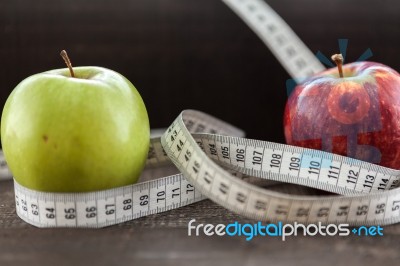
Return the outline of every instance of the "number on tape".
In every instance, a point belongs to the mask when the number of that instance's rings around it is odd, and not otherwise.
[[[400,221],[400,213],[399,209],[400,195],[398,186],[400,177],[400,171],[387,168],[341,156],[320,151],[262,141],[246,139],[236,137],[210,134],[192,135],[185,126],[185,121],[192,120],[192,111],[184,111],[169,128],[161,139],[162,144],[169,157],[184,175],[202,194],[228,209],[247,217],[263,221],[278,221],[291,222],[300,221],[304,223],[328,222],[333,223],[344,222],[354,225],[389,224]],[[248,183],[226,172],[221,166],[234,169],[244,174],[284,182],[298,184],[344,195],[345,196],[320,196],[316,197],[287,195],[263,189]],[[191,150],[191,158],[182,157],[185,150]],[[371,176],[381,176],[375,182],[369,183]],[[368,183],[368,192],[364,189]]]

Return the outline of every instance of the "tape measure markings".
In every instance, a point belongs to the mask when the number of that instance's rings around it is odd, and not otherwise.
[[[39,227],[101,227],[123,222],[152,214],[187,205],[205,199],[203,195],[197,192],[194,186],[187,181],[183,176],[179,174],[120,188],[88,193],[47,193],[34,191],[20,186],[15,180],[15,186],[17,214],[25,221]],[[242,136],[242,131],[220,120],[199,112],[191,111],[188,123],[192,124],[196,130],[204,130],[219,133],[227,133]],[[167,165],[169,160],[160,144],[160,138],[155,138],[151,140],[152,152],[147,164],[150,168],[156,165]]]
[[[357,190],[357,186],[349,187],[339,182],[335,185],[322,182],[318,179],[301,178],[301,171],[292,180],[282,165],[287,161],[286,156],[295,154],[302,159],[297,164],[305,166],[304,160],[309,162],[311,158],[317,158],[322,162],[324,158],[341,165],[337,180],[344,180],[348,178],[344,173],[349,171],[370,172],[369,168],[376,168],[376,177],[398,180],[398,171],[371,165],[367,163],[321,152],[278,144],[221,135],[197,134],[192,135],[185,129],[183,118],[195,127],[221,133],[235,131],[239,136],[242,132],[198,112],[185,110],[162,137],[164,150],[186,177],[197,178],[189,182],[180,175],[153,180],[122,188],[90,193],[67,194],[63,193],[40,193],[23,188],[16,183],[15,188],[16,193],[17,213],[26,221],[37,226],[90,227],[101,227],[164,211],[179,206],[187,205],[205,198],[202,194],[196,192],[195,187],[217,202],[232,210],[252,218],[286,221],[300,221],[311,222],[317,220],[312,214],[321,206],[318,202],[325,201],[333,207],[336,201],[343,202],[343,199],[336,197],[299,197],[265,190],[251,185],[230,175],[209,158],[243,173],[280,181],[296,183],[344,194]],[[370,201],[379,202],[383,201],[391,203],[393,211],[397,211],[400,196],[389,194],[396,190],[383,193],[374,193],[348,200],[346,205],[340,205],[336,212],[340,214],[340,208],[346,208],[350,223],[367,222],[372,219],[380,224],[387,223],[393,220],[397,221],[399,214],[391,214],[378,220],[364,208],[370,206]],[[279,171],[270,171],[274,169],[255,169],[251,150],[263,156],[257,161],[262,165],[268,165],[274,153],[281,156]],[[236,158],[235,148],[244,150],[238,154],[244,154],[243,164],[228,164],[223,152],[229,146],[229,158]],[[164,164],[167,159],[164,153],[158,150],[153,153],[159,157],[149,159]],[[366,216],[362,218],[351,217],[350,213],[359,208],[358,212]],[[150,142],[156,150],[160,142],[160,139],[154,139]],[[388,189],[390,182],[386,181],[387,186],[371,186],[375,188]],[[331,214],[327,220],[339,221],[340,219]],[[179,186],[179,200],[173,193]],[[356,184],[362,184],[363,180],[358,178]],[[202,142],[204,153],[198,144]],[[115,214],[110,218],[106,213]],[[357,205],[357,201],[363,203]]]
[[[315,154],[309,157],[323,162],[318,165],[327,165],[338,164],[345,167],[337,167],[337,175],[334,182],[329,182],[327,170],[331,168],[326,166],[319,168],[318,173],[312,172],[312,178],[310,178],[309,169],[310,161],[307,157],[310,152],[315,152],[317,151],[304,149],[303,153],[299,153],[298,147],[277,144],[266,142],[258,142],[255,140],[243,139],[232,137],[192,134],[196,143],[202,142],[205,153],[220,165],[239,171],[244,174],[261,178],[276,180],[282,182],[286,182],[305,185],[341,194],[364,193],[374,191],[384,190],[397,187],[400,176],[398,172],[392,175],[382,175],[382,179],[377,177],[367,192],[363,188],[368,175],[365,173],[371,173],[366,168],[370,166],[360,161],[352,161],[355,165],[340,163],[347,157],[342,157],[336,158],[336,161],[332,158],[326,158],[329,153],[319,152],[319,156]],[[235,158],[239,155],[252,152],[256,152],[260,154],[259,164],[254,164],[249,155],[246,161],[238,162],[234,160],[229,163],[226,158]],[[298,159],[297,168],[291,168],[289,164],[292,158]],[[353,172],[357,174],[358,177],[353,186],[353,180],[349,180],[349,174]],[[381,179],[387,180],[384,186],[372,185]],[[212,149],[206,143],[210,143],[209,139],[212,139]],[[269,162],[275,162],[278,167],[271,167],[276,165]],[[290,170],[296,170],[294,175]],[[236,153],[239,149],[243,153]],[[229,149],[229,155],[227,156],[228,152],[225,148]],[[221,152],[226,152],[224,156]],[[298,155],[293,158],[293,154]],[[240,146],[237,145],[241,142]]]
[[[270,50],[290,75],[298,81],[315,73],[325,70],[325,68],[320,62],[298,37],[289,26],[271,7],[261,0],[221,0],[227,5],[253,30]]]
[[[181,115],[161,138],[165,151],[178,168],[206,197],[231,210],[250,218],[271,221],[283,221],[292,222],[304,217],[306,223],[320,221],[317,216],[313,217],[309,211],[313,208],[318,208],[320,200],[331,201],[333,207],[335,201],[348,200],[349,204],[341,207],[348,209],[346,213],[331,209],[329,214],[333,222],[340,220],[337,216],[346,216],[346,222],[356,225],[363,224],[384,224],[400,220],[400,214],[396,207],[400,196],[398,188],[383,192],[376,192],[368,194],[343,196],[342,198],[330,196],[326,197],[308,197],[290,196],[261,189],[231,176],[226,173],[205,154],[200,149],[185,127]],[[285,209],[280,211],[260,214],[251,203],[242,204],[247,201],[238,201],[238,197],[260,202],[265,205],[278,206],[286,205]],[[349,178],[343,173],[354,170],[354,163],[358,169],[370,167],[368,163],[355,160],[350,160],[352,164],[348,164],[347,168],[342,168],[340,174],[341,178]],[[391,196],[395,197],[389,202],[393,209],[386,208],[385,212],[370,207],[370,200],[387,201]],[[208,169],[214,169],[213,184],[207,186],[199,179]],[[334,160],[344,165],[343,161],[348,161],[347,157],[337,156],[332,156]],[[186,163],[182,155],[189,150],[194,152]],[[228,140],[232,138],[226,136],[217,136],[207,135],[211,138]],[[312,184],[310,179],[299,179],[299,183],[303,182],[307,185]],[[346,186],[338,189],[345,192],[355,188]],[[399,172],[382,167],[377,167],[380,171]],[[303,208],[298,206],[308,205],[308,213],[303,213]],[[283,144],[268,143],[277,149]],[[329,184],[322,184],[319,188],[326,189]],[[379,211],[382,215],[373,215],[374,211]],[[263,146],[260,141],[255,141],[257,146]],[[316,150],[313,155],[325,153]],[[308,154],[309,150],[297,148]],[[171,139],[172,134],[177,136]],[[284,212],[284,216],[278,215]],[[288,150],[289,146],[285,146]]]
[[[196,189],[185,180],[181,174],[167,177],[121,188],[112,189],[104,191],[85,193],[48,193],[33,191],[23,187],[15,181],[16,205],[17,213],[24,220],[29,223],[39,227],[103,227],[123,222],[187,205],[188,205],[206,198],[199,193],[195,193]],[[170,193],[174,190],[180,196],[176,197]],[[181,189],[180,193],[177,192],[176,188]]]

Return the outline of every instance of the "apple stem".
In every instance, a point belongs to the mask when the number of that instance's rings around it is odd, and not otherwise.
[[[68,56],[66,51],[64,50],[63,49],[60,53],[61,56],[64,60],[66,64],[69,69],[71,76],[71,77],[75,77],[71,62]]]
[[[343,63],[343,58],[342,54],[335,54],[331,56],[331,58],[336,64],[338,68],[339,74],[340,77],[343,78],[343,71],[342,67]]]

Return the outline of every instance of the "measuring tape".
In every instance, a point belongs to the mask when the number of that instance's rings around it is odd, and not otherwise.
[[[400,218],[400,171],[387,168],[330,153],[263,141],[244,139],[242,131],[218,119],[194,110],[188,110],[181,113],[160,138],[152,138],[150,146],[146,168],[142,175],[140,183],[124,187],[87,193],[51,193],[34,191],[24,187],[14,181],[17,214],[28,223],[40,227],[103,227],[184,206],[208,198],[230,210],[247,217],[261,221],[277,222],[328,223],[347,223],[353,225],[383,225],[399,222]],[[288,26],[265,2],[258,0],[222,0],[230,7],[253,29],[267,45],[291,75],[298,80],[324,68]],[[286,194],[262,188],[254,183],[254,178],[297,184],[340,194],[342,196],[303,196]],[[5,163],[4,158],[0,156],[0,177],[4,179],[11,177]],[[173,175],[159,178],[161,174],[169,173]]]
[[[325,68],[321,63],[293,31],[287,23],[266,3],[262,0],[221,0],[226,4],[254,31],[270,50],[286,70],[297,82],[301,82],[305,78],[310,76],[315,73],[325,70]]]

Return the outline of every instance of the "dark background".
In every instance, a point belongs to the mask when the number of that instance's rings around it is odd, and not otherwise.
[[[2,107],[11,91],[21,80],[30,75],[51,69],[65,67],[59,55],[60,49],[67,49],[74,65],[94,65],[106,67],[119,72],[132,81],[142,95],[148,110],[152,127],[166,127],[184,109],[190,108],[208,112],[245,130],[248,137],[278,142],[283,142],[282,116],[286,99],[285,83],[289,76],[270,52],[252,31],[220,0],[62,0],[0,0],[0,103]],[[317,0],[295,1],[291,0],[267,0],[269,4],[282,16],[314,53],[319,50],[328,56],[338,51],[338,38],[348,38],[347,62],[355,60],[369,47],[373,53],[372,60],[386,64],[399,71],[400,67],[398,48],[400,44],[400,1],[332,0],[323,1]]]

